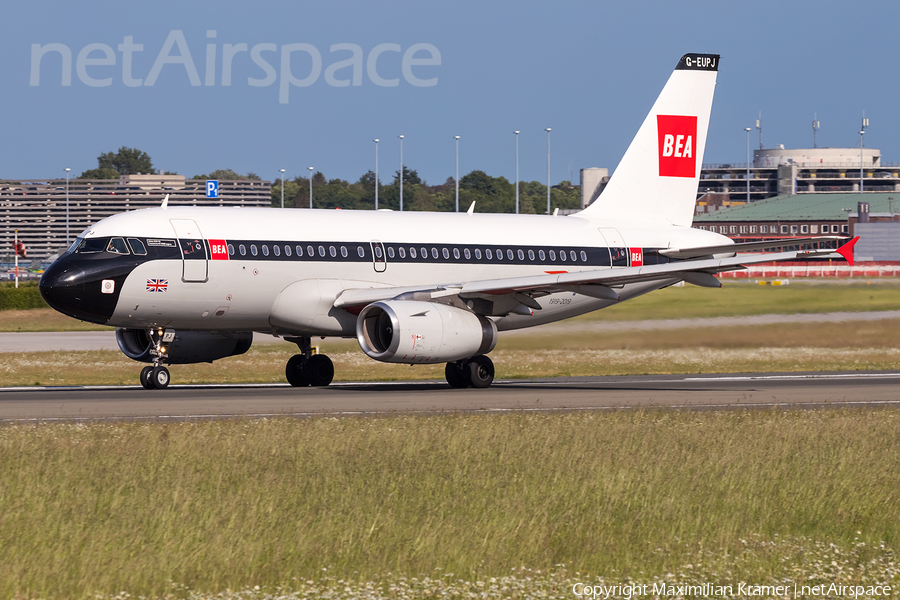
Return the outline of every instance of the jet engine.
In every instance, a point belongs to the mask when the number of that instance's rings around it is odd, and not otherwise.
[[[225,333],[200,331],[176,331],[174,341],[167,344],[166,360],[167,364],[187,364],[209,362],[230,356],[244,354],[252,345],[252,332]],[[136,329],[116,328],[116,338],[120,349],[127,357],[140,362],[153,362],[153,357],[150,352],[153,344],[146,329]]]
[[[437,303],[418,301],[393,300],[376,302],[368,305],[359,314],[356,327],[358,341],[361,348],[369,357],[384,362],[415,364],[448,362],[488,353],[495,347],[497,340],[497,328],[493,321],[469,311]]]

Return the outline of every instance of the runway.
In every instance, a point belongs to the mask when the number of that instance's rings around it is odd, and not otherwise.
[[[0,422],[139,420],[182,420],[244,417],[313,416],[317,415],[368,416],[397,414],[474,413],[499,413],[511,411],[554,411],[665,408],[720,410],[750,408],[806,408],[862,406],[900,406],[900,372],[857,372],[616,377],[591,377],[497,381],[489,389],[453,389],[443,382],[338,383],[325,388],[294,388],[284,385],[173,386],[165,390],[145,390],[138,386],[74,388],[0,388]]]

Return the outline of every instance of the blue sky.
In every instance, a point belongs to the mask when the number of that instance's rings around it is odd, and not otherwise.
[[[3,8],[4,33],[0,41],[0,67],[3,144],[0,148],[0,178],[44,178],[94,168],[98,154],[126,146],[148,151],[156,167],[191,176],[224,167],[274,180],[283,167],[293,177],[314,166],[328,177],[354,180],[374,165],[374,138],[379,138],[380,173],[383,181],[399,167],[399,133],[404,135],[404,162],[432,184],[454,176],[454,135],[460,135],[460,173],[479,168],[494,176],[515,177],[515,130],[519,130],[521,179],[546,181],[546,127],[551,127],[551,180],[577,179],[580,167],[615,167],[680,56],[686,52],[719,53],[722,58],[704,163],[746,161],[746,127],[753,127],[761,110],[764,146],[811,147],[813,113],[821,122],[819,146],[856,147],[863,109],[870,120],[865,146],[881,149],[885,161],[900,162],[900,111],[897,106],[899,53],[896,33],[900,4],[878,0],[855,7],[843,2],[649,2],[500,2],[461,0],[453,2],[362,1],[300,2],[106,2],[80,3],[38,0]],[[62,53],[50,49],[40,58],[38,84],[34,86],[32,48],[61,43],[71,54],[71,86],[63,86]],[[132,52],[131,85],[126,85],[121,46],[128,35],[144,49]],[[353,64],[329,73],[329,66],[353,58],[353,50],[330,50],[337,43],[360,48],[359,86]],[[291,76],[310,85],[287,87],[283,103],[284,46],[307,44],[287,54]],[[231,61],[231,86],[222,85],[224,45],[238,50]],[[265,84],[268,74],[250,55],[254,46],[275,77],[272,85],[250,85],[249,79]],[[374,78],[395,86],[377,85],[367,68],[375,48]],[[216,61],[207,86],[207,54],[211,49]],[[158,61],[158,76],[152,86],[145,85]],[[186,55],[198,73],[193,86]],[[313,56],[322,58],[317,76]],[[755,129],[750,146],[759,147]]]

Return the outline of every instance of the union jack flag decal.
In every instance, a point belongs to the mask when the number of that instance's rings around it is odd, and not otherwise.
[[[146,292],[167,292],[168,279],[148,279],[146,283]]]

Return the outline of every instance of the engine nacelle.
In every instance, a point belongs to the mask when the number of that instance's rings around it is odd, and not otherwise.
[[[497,340],[497,328],[494,322],[478,314],[451,306],[430,302],[394,300],[375,302],[365,307],[358,316],[356,329],[359,346],[371,358],[385,362],[419,364],[449,362],[490,352],[495,347]]]
[[[230,356],[244,354],[252,345],[252,332],[226,333],[198,331],[177,331],[173,342],[167,344],[166,362],[170,364],[187,364],[209,362]],[[153,357],[150,353],[152,343],[146,329],[136,329],[116,328],[116,338],[120,349],[128,358],[143,362],[153,362]]]

